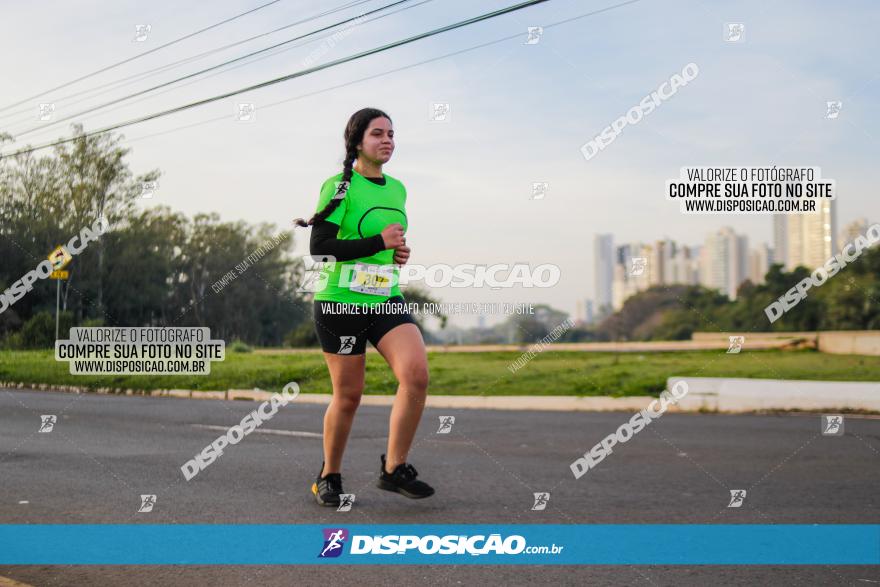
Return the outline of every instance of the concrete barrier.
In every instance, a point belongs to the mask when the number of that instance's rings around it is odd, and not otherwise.
[[[722,412],[742,412],[760,410],[824,410],[833,411],[846,409],[880,411],[880,382],[853,382],[763,379],[671,377],[667,381],[667,389],[671,388],[678,380],[684,380],[689,386],[689,394],[683,399],[702,402],[706,409],[715,409]]]
[[[868,331],[827,331],[818,333],[818,349],[822,352],[833,354],[854,354],[880,356],[880,330],[870,330]]]
[[[818,333],[814,331],[784,332],[751,332],[732,331],[728,332],[693,332],[690,340],[707,342],[710,341],[721,341],[725,342],[729,341],[729,336],[745,336],[747,343],[750,339],[757,340],[800,339],[815,340]]]
[[[832,354],[853,354],[875,356],[880,356],[880,330],[854,330],[848,331],[788,332],[693,332],[691,338],[692,342],[707,344],[727,342],[730,336],[745,336],[745,349],[767,348],[766,345],[775,343],[779,346],[804,346],[817,348],[821,352]]]

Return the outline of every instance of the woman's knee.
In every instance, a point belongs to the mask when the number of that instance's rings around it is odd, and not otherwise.
[[[357,387],[335,388],[332,400],[340,411],[352,413],[356,411],[360,403],[363,391],[363,386]]]
[[[403,374],[399,379],[399,383],[406,389],[414,391],[425,391],[429,384],[429,373],[426,365],[419,365],[406,368]]]

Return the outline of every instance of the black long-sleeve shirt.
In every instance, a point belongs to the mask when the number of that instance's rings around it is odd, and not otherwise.
[[[362,257],[371,256],[386,249],[382,234],[360,239],[336,239],[340,227],[338,224],[324,220],[315,223],[312,227],[310,238],[310,255],[332,255],[338,261],[344,261]],[[379,178],[365,178],[380,185],[385,185],[385,177]]]

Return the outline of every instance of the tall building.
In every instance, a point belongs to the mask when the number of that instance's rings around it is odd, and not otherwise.
[[[594,276],[596,309],[600,314],[612,305],[614,270],[613,234],[597,234],[594,239]]]
[[[761,244],[757,248],[749,250],[748,267],[748,279],[755,284],[759,284],[764,283],[765,277],[773,258],[773,254],[769,247],[765,244]]]
[[[664,284],[677,283],[674,277],[676,256],[680,251],[675,242],[667,238],[661,241],[657,241],[652,248],[652,255],[649,261],[650,269],[650,285],[660,285]]]
[[[736,298],[736,291],[739,285],[746,279],[748,272],[748,241],[746,236],[736,234],[731,227],[725,227],[707,236],[701,255],[700,283],[706,287],[719,290],[732,300]]]
[[[774,262],[782,263],[788,272],[801,264],[811,270],[818,268],[837,251],[836,234],[836,204],[834,200],[820,200],[817,205],[818,211],[814,213],[786,214],[774,215]]]
[[[855,240],[855,238],[866,233],[869,223],[868,218],[858,218],[845,226],[840,232],[837,244],[839,248],[843,248],[847,244]]]
[[[617,311],[622,307],[625,300],[635,294],[648,288],[656,279],[654,275],[656,271],[653,259],[654,247],[640,243],[632,243],[615,247],[613,272],[612,293],[612,308]]]
[[[785,269],[787,260],[787,232],[788,214],[773,214],[773,258],[772,262],[775,264],[782,264]]]
[[[695,285],[699,283],[699,261],[698,248],[683,246],[676,250],[676,253],[670,265],[671,270],[668,276],[667,283]]]

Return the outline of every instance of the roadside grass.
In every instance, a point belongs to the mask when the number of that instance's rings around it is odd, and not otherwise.
[[[557,351],[550,348],[539,354],[513,373],[508,367],[522,355],[514,351],[429,353],[430,393],[440,395],[547,395],[604,396],[658,395],[665,387],[667,377],[674,376],[728,377],[852,381],[880,381],[880,357],[853,355],[828,355],[813,351],[744,351],[738,354],[726,354],[724,350],[627,353]],[[225,361],[212,363],[210,375],[70,375],[67,362],[55,362],[53,351],[42,351],[0,351],[0,381],[87,387],[143,390],[166,389],[186,389],[210,391],[258,388],[267,391],[279,391],[288,382],[297,381],[303,393],[332,393],[332,387],[321,352],[309,353],[227,353]],[[394,395],[398,383],[381,355],[370,353],[367,357],[365,394]]]

